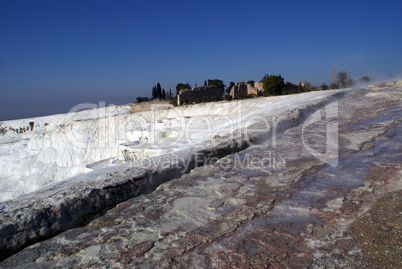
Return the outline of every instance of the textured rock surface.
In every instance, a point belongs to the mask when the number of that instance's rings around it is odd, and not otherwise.
[[[379,199],[391,191],[402,189],[401,174],[402,151],[401,146],[401,87],[386,85],[351,92],[338,101],[318,111],[302,125],[294,125],[276,138],[219,159],[216,163],[196,168],[189,173],[159,186],[154,192],[134,198],[120,204],[85,226],[66,231],[50,239],[28,247],[1,263],[4,268],[82,267],[91,268],[105,267],[118,268],[203,268],[330,267],[369,268],[379,266],[376,259],[366,259],[368,249],[361,245],[382,233],[374,228],[367,234],[356,235],[357,229],[350,226],[358,219],[359,227],[371,227],[367,215]],[[389,200],[392,205],[396,203],[395,210],[400,210],[400,194]],[[388,247],[392,251],[400,249],[400,240],[394,240],[394,245]],[[394,227],[400,231],[400,218],[395,218],[390,224],[399,221]],[[336,144],[326,143],[335,137],[340,138]],[[397,267],[402,267],[401,260],[394,259]],[[339,151],[331,148],[339,144]]]
[[[191,149],[116,166],[97,170],[87,174],[80,175],[46,187],[37,192],[31,193],[11,201],[0,203],[0,259],[4,259],[21,248],[58,233],[64,230],[84,224],[114,205],[140,194],[148,192],[160,184],[189,172],[193,168],[209,162],[211,158],[219,158],[248,147],[248,141],[263,141],[272,136],[274,132],[279,133],[304,121],[308,116],[319,108],[343,95],[346,91],[333,91],[318,96],[305,95],[302,101],[300,97],[297,103],[291,106],[286,101],[287,97],[279,97],[275,98],[277,106],[282,101],[286,102],[287,106],[276,109],[277,114],[273,114],[270,109],[262,109],[254,118],[255,110],[248,109],[241,114],[239,123],[232,127],[233,131],[221,133]],[[249,100],[249,105],[257,106],[266,104],[262,98],[258,100]],[[257,121],[248,121],[249,117]],[[268,129],[266,123],[272,126]],[[191,113],[190,107],[186,112]],[[238,112],[242,112],[241,105]],[[242,100],[240,104],[245,104]]]

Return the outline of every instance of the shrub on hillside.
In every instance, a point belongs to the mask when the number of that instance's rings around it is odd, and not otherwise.
[[[332,84],[328,87],[331,89],[339,89],[339,86],[335,83]]]
[[[177,106],[178,105],[177,100],[177,96],[174,97],[168,102],[174,106]]]
[[[137,97],[136,100],[137,98],[137,103],[146,102],[150,101],[151,100],[147,97]]]
[[[271,76],[265,75],[262,82],[263,82],[263,86],[264,90],[268,95],[279,95],[286,94],[286,88],[284,83],[284,79],[280,76],[282,75],[275,76],[277,75],[269,75]],[[264,94],[265,97],[265,92]]]

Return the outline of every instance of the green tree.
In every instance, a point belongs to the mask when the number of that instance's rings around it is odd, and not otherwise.
[[[332,84],[328,87],[331,89],[339,89],[339,86],[335,83]]]
[[[208,86],[215,86],[223,90],[224,90],[225,86],[225,85],[222,80],[216,79],[208,79]]]
[[[298,89],[299,90],[296,92],[301,93],[307,92],[307,90],[305,86],[299,86]]]
[[[155,85],[152,89],[152,98],[155,99],[157,98],[156,86]]]
[[[177,96],[175,97],[172,96],[171,101],[170,99],[170,104],[174,105],[175,106],[179,105],[177,103]]]
[[[344,88],[346,86],[347,74],[345,71],[341,71],[337,73],[337,84],[342,88]]]
[[[162,91],[160,83],[158,82],[156,87],[157,93],[157,98],[161,99],[162,97]]]
[[[234,82],[230,82],[230,84],[228,88],[226,89],[226,93],[228,93],[229,94],[233,86],[235,86],[235,83]]]
[[[323,82],[320,87],[322,91],[323,90],[328,90],[329,89],[328,85],[324,82]]]
[[[147,97],[137,97],[136,100],[137,98],[137,103],[146,102],[150,101],[149,100],[149,98]]]
[[[250,80],[246,83],[249,84],[253,87],[254,87],[255,81],[251,80]]]
[[[166,93],[164,88],[162,91],[162,100],[165,100],[166,98]]]
[[[348,73],[344,71],[341,71],[337,73],[337,85],[338,83],[339,87],[344,88],[352,86],[353,82],[353,81],[350,77]]]
[[[365,76],[359,79],[359,81],[363,83],[367,83],[371,81],[371,78],[367,76]]]
[[[275,76],[277,75],[271,75],[269,76],[265,75],[263,81],[262,80],[265,93],[266,96],[273,95],[281,95],[286,93],[286,88],[284,83],[284,79],[280,76],[282,75]]]
[[[191,86],[187,83],[188,84],[179,83],[178,85],[177,83],[176,90],[176,94],[179,94],[180,92],[180,90],[187,89],[191,89]]]

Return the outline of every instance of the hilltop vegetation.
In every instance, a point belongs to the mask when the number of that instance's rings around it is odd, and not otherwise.
[[[350,87],[354,85],[355,81],[351,78],[350,73],[342,70],[336,73],[336,69],[331,68],[331,80],[329,84],[322,82],[320,86],[312,86],[308,81],[299,81],[296,85],[285,81],[285,79],[280,75],[269,75],[265,74],[259,82],[263,84],[263,91],[258,94],[259,95],[241,93],[236,96],[236,99],[254,98],[256,96],[273,96],[291,94],[333,89],[338,89]],[[172,104],[177,105],[177,97],[182,90],[193,89],[189,83],[178,83],[176,86],[176,95],[172,93],[170,88],[168,92],[158,83],[152,88],[152,97],[137,97],[137,101],[138,103],[156,100],[169,100]],[[193,98],[192,103],[210,102],[224,100],[231,101],[234,97],[230,95],[231,91],[236,84],[235,82],[230,82],[227,88],[222,79],[206,79],[203,86],[204,87],[197,87],[197,83],[195,88],[199,89],[214,86],[222,90],[222,96],[205,96],[201,98]],[[364,76],[357,81],[363,83],[367,83],[373,80],[368,76]],[[254,88],[256,83],[253,79],[246,82],[248,87]],[[187,100],[182,103],[189,103]]]

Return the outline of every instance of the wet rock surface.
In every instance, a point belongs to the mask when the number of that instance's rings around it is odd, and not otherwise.
[[[392,85],[352,91],[338,101],[318,111],[302,125],[291,128],[273,139],[219,159],[216,163],[196,168],[189,173],[159,186],[154,192],[134,198],[120,204],[86,226],[66,231],[52,238],[26,248],[1,263],[1,268],[73,268],[77,267],[144,268],[308,268],[367,268],[387,266],[401,267],[401,169],[402,161],[401,88]],[[391,262],[387,265],[384,255],[390,255]]]

